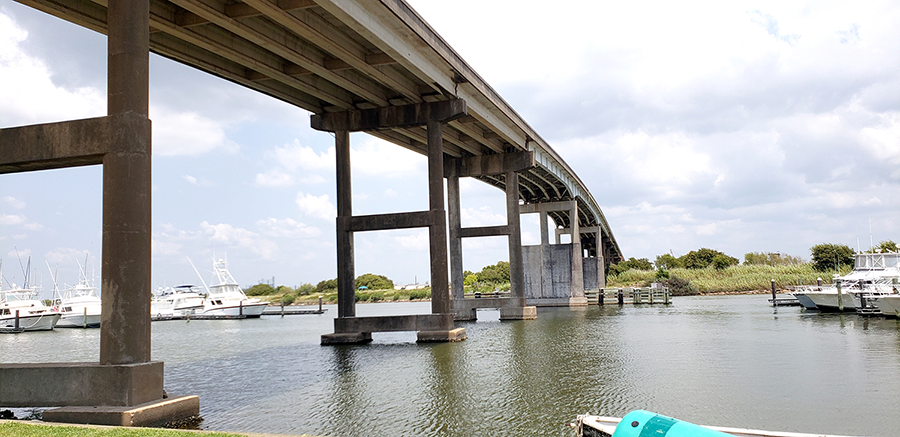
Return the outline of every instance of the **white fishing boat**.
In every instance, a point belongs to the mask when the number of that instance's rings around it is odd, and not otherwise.
[[[193,285],[181,285],[173,287],[162,287],[155,293],[151,302],[151,316],[155,319],[178,318],[182,318],[202,312],[204,308],[204,301],[205,297],[200,288]]]
[[[268,304],[255,298],[248,298],[228,270],[226,263],[222,258],[213,263],[214,273],[213,283],[208,287],[208,293],[204,302],[204,308],[199,314],[206,317],[236,317],[259,318]]]
[[[814,287],[798,287],[793,293],[804,306],[809,308],[808,304],[803,302],[812,302],[818,310],[827,312],[840,311],[855,311],[862,306],[860,296],[873,299],[886,293],[891,294],[891,288],[883,286],[894,278],[900,278],[900,253],[888,252],[884,253],[855,253],[854,269],[848,274],[834,278],[833,284]],[[837,280],[841,281],[840,294],[836,285]]]
[[[667,437],[715,437],[720,436],[749,437],[843,437],[834,435],[801,433],[777,431],[770,431],[729,427],[697,425],[642,410],[638,410],[630,413],[623,418],[587,415],[579,415],[575,422],[571,424],[575,429],[575,436],[580,437],[642,437],[646,436]]]
[[[76,285],[63,291],[55,306],[61,317],[56,327],[79,328],[96,328],[100,327],[102,306],[101,299],[97,292],[97,288],[87,282],[86,278],[82,278]]]
[[[11,289],[0,290],[0,329],[13,332],[20,331],[30,331],[53,330],[62,316],[58,313],[53,311],[40,300],[38,290],[34,288],[19,288],[14,283]]]

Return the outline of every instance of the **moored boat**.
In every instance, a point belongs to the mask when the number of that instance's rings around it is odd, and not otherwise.
[[[59,313],[61,317],[56,326],[62,328],[62,327],[73,328],[99,328],[101,321],[101,313],[102,305],[101,298],[98,296],[96,287],[88,283],[86,279],[82,278],[75,286],[63,291],[60,298],[56,300],[55,308]]]
[[[214,273],[214,281],[208,288],[208,293],[204,302],[204,309],[197,314],[208,317],[236,317],[259,318],[268,304],[255,298],[248,298],[228,270],[226,263],[222,258],[213,263]]]
[[[58,313],[53,311],[40,300],[38,290],[31,288],[19,288],[14,285],[11,289],[0,290],[0,329],[7,330],[11,332],[30,331],[53,330],[62,316]]]
[[[835,277],[833,284],[811,287],[799,287],[792,293],[808,310],[814,308],[824,312],[854,311],[862,307],[861,296],[871,299],[887,294],[895,293],[890,286],[885,288],[884,284],[900,276],[900,253],[888,252],[884,253],[858,253],[854,255],[854,268],[848,275]],[[839,280],[841,284],[839,293],[837,284]]]
[[[174,287],[168,287],[160,288],[151,301],[151,316],[155,319],[182,318],[202,312],[204,308],[204,296],[199,288],[193,285],[181,285]]]

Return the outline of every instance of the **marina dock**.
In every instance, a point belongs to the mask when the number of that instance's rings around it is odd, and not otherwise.
[[[605,305],[618,304],[671,304],[671,295],[668,288],[638,287],[626,287],[624,288],[605,288],[597,290],[585,290],[585,296],[589,304]]]

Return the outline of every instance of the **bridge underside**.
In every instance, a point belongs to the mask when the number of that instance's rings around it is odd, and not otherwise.
[[[85,165],[103,165],[102,319],[99,363],[0,365],[0,405],[17,406],[70,405],[91,408],[59,415],[59,420],[105,423],[111,415],[125,414],[150,404],[168,420],[199,414],[199,401],[193,398],[174,404],[163,400],[163,366],[150,358],[151,140],[148,55],[151,51],[315,113],[313,126],[335,133],[337,150],[339,315],[333,333],[322,342],[366,342],[374,331],[416,330],[421,341],[457,341],[465,338],[465,331],[454,327],[453,321],[490,304],[508,319],[534,318],[535,310],[527,304],[538,295],[527,289],[518,215],[540,204],[545,233],[548,216],[558,227],[571,229],[572,243],[548,249],[569,253],[569,267],[558,267],[552,255],[539,263],[549,263],[550,291],[557,293],[555,278],[568,276],[568,304],[578,304],[584,289],[584,255],[610,263],[621,259],[619,248],[595,199],[566,163],[402,0],[17,0],[24,4],[108,36],[108,116],[100,118],[0,129],[0,174]],[[354,303],[353,232],[427,226],[431,245],[432,314],[386,318],[355,317]],[[447,212],[443,203],[444,166],[452,185],[461,177],[472,176],[507,191],[507,226],[464,230],[458,223],[458,193],[450,205],[450,256],[461,238],[494,235],[508,235],[513,287],[511,299],[475,301],[451,294],[447,276],[460,281],[461,261],[448,260]],[[353,216],[350,205],[349,131],[363,131],[428,156],[429,210],[372,216]],[[49,382],[56,387],[51,399],[41,388]]]

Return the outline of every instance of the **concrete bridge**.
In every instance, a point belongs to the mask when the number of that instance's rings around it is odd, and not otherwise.
[[[455,327],[454,320],[474,320],[476,308],[499,308],[503,319],[536,318],[535,305],[585,305],[584,290],[603,286],[604,265],[622,260],[621,252],[596,200],[564,160],[402,0],[16,0],[27,5],[108,36],[108,117],[0,129],[0,174],[84,165],[103,165],[103,227],[102,280],[103,314],[99,363],[0,366],[0,406],[105,406],[114,410],[105,421],[137,416],[114,412],[149,403],[166,418],[192,411],[195,400],[169,401],[161,411],[163,365],[150,358],[150,121],[148,117],[148,50],[313,112],[311,127],[335,134],[337,157],[337,229],[339,301],[334,333],[322,336],[323,344],[370,341],[372,331],[415,330],[421,341],[455,341],[465,339],[465,330]],[[427,226],[431,245],[432,314],[379,318],[355,317],[353,234],[359,232]],[[362,131],[428,156],[429,210],[403,213],[361,216],[352,214],[349,132]],[[510,298],[464,299],[462,283],[462,238],[508,236],[512,293]],[[464,229],[460,222],[459,177],[475,177],[506,192],[507,225]],[[522,248],[519,215],[540,213],[542,245]],[[49,414],[56,420],[98,421],[99,412],[74,409]],[[568,244],[551,244],[548,226],[551,219],[557,232],[571,235]],[[446,177],[448,205],[443,203]]]

